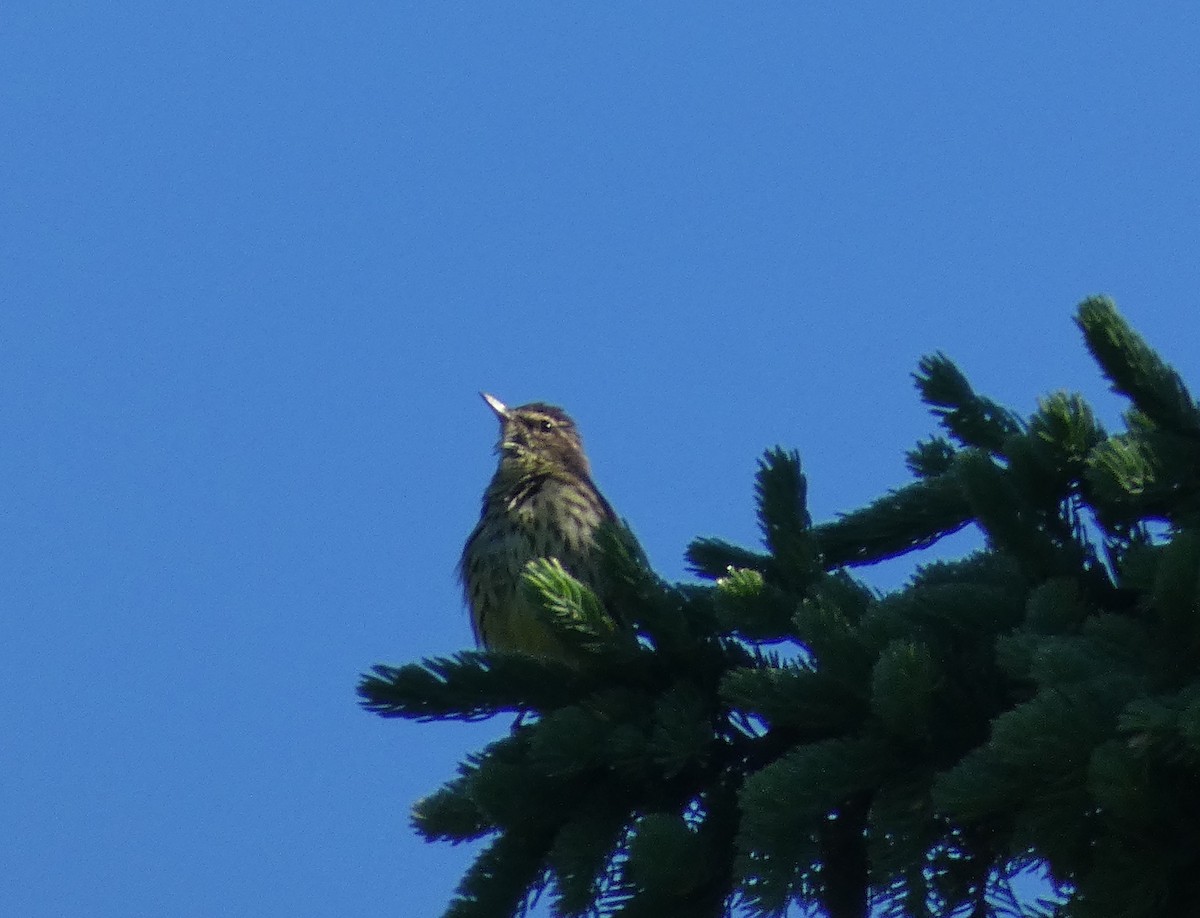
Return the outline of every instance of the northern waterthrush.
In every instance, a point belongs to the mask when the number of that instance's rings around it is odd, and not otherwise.
[[[460,563],[460,574],[477,644],[488,649],[514,650],[573,662],[573,657],[549,623],[539,615],[533,598],[520,585],[527,562],[540,558],[556,558],[566,571],[601,595],[596,534],[603,524],[617,521],[613,509],[592,481],[589,463],[574,422],[561,408],[538,402],[510,408],[490,394],[480,393],[499,419],[501,430],[496,450],[500,461],[483,497],[481,518],[465,544]]]

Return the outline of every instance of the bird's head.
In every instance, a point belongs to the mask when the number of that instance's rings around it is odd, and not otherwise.
[[[511,408],[490,394],[480,393],[500,421],[501,430],[496,450],[500,457],[500,468],[522,474],[541,474],[557,470],[567,473],[589,475],[590,471],[580,436],[574,422],[561,408],[541,402],[535,402]]]

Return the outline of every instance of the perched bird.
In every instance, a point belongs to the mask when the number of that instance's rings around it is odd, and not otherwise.
[[[541,620],[520,582],[526,563],[537,558],[556,558],[571,575],[599,593],[596,534],[601,524],[617,521],[613,509],[592,481],[589,463],[574,422],[561,408],[538,402],[510,408],[492,395],[480,393],[499,419],[498,466],[483,496],[481,517],[467,541],[460,562],[460,574],[477,644],[488,649],[512,650],[575,662],[553,629]]]

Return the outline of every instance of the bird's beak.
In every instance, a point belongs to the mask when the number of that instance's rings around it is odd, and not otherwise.
[[[509,410],[505,404],[493,395],[484,392],[480,392],[481,396],[502,422],[509,417]]]

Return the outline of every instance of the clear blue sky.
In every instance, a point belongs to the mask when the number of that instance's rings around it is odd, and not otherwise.
[[[362,669],[467,647],[471,637],[452,570],[491,468],[494,420],[475,392],[565,404],[581,424],[599,482],[667,577],[683,577],[683,548],[701,533],[754,543],[750,480],[761,449],[779,443],[802,450],[815,517],[825,520],[906,481],[901,453],[932,428],[908,378],[920,355],[942,348],[956,358],[980,389],[1026,412],[1049,389],[1082,389],[1112,422],[1118,408],[1085,355],[1069,316],[1082,297],[1103,291],[1199,387],[1200,7],[1182,4],[765,4],[97,3],[8,3],[0,17],[0,478],[4,483],[0,588],[0,914],[27,917],[438,915],[472,851],[422,844],[408,828],[409,804],[450,776],[455,762],[509,724],[423,726],[375,719],[356,708],[353,688]],[[907,562],[870,576],[881,587],[901,583]]]

